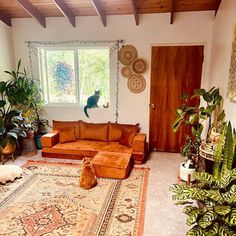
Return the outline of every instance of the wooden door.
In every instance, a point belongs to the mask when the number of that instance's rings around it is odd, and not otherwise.
[[[204,46],[161,46],[159,47],[152,47],[151,78],[150,112],[150,121],[149,134],[150,150],[173,152],[179,152],[180,148],[183,144],[185,135],[187,131],[183,125],[182,125],[177,133],[173,132],[172,127],[173,123],[176,118],[175,113],[176,109],[182,104],[181,96],[184,92],[192,96],[195,88],[200,88],[201,82],[203,56]]]

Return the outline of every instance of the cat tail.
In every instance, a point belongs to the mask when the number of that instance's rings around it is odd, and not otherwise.
[[[88,107],[87,104],[84,108],[84,112],[87,117],[89,118],[89,116],[87,112]]]

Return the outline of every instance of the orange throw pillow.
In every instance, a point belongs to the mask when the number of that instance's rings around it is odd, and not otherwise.
[[[131,147],[132,145],[133,140],[137,132],[137,128],[135,126],[134,128],[130,130],[124,129],[123,128],[121,136],[119,144],[120,143],[122,145],[128,146]]]
[[[59,142],[62,143],[72,142],[76,141],[75,130],[76,129],[72,126],[73,127],[69,127],[61,128],[59,131]]]
[[[126,124],[110,123],[109,121],[109,129],[108,140],[112,142],[119,142],[121,138],[123,128],[124,129],[127,131],[130,131],[134,129],[135,127],[138,133],[139,129],[139,124],[134,125]]]

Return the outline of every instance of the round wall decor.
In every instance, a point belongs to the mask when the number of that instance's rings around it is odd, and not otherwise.
[[[121,71],[122,76],[127,78],[131,76],[132,75],[132,71],[131,67],[127,66],[126,66],[122,68]]]
[[[133,71],[137,74],[141,74],[145,72],[147,68],[147,63],[144,59],[140,58],[137,58],[133,60],[132,63],[132,67]]]
[[[131,63],[134,59],[138,57],[138,53],[135,47],[131,45],[127,45],[123,46],[119,51],[119,55],[118,56],[121,63],[128,66],[132,64]]]
[[[146,82],[143,76],[142,75],[138,75],[134,74],[135,75],[130,76],[127,83],[129,90],[134,93],[139,93],[143,92],[146,86]]]

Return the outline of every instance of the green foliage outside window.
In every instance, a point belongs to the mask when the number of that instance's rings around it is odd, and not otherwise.
[[[100,104],[105,104],[109,99],[109,62],[109,49],[79,49],[79,70],[80,92],[80,104],[85,105],[88,97],[94,94],[94,90],[100,90],[101,93]]]

